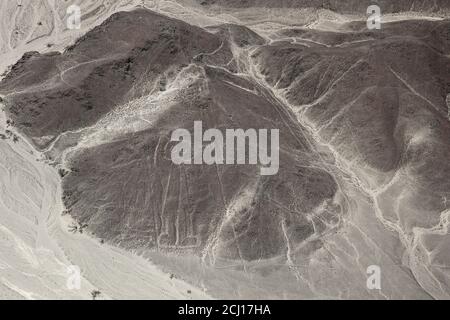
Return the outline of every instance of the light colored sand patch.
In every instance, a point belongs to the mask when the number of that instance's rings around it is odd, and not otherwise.
[[[0,169],[2,173],[0,177],[0,225],[0,285],[0,296],[9,296],[12,292],[26,299],[90,299],[92,290],[100,289],[102,298],[135,299],[206,299],[210,298],[203,291],[177,279],[171,279],[170,275],[163,272],[146,260],[131,253],[103,244],[85,234],[73,234],[68,232],[68,226],[71,222],[67,216],[61,217],[62,210],[60,180],[55,168],[41,161],[37,161],[39,154],[21,137],[16,144],[9,139],[0,141]],[[69,277],[68,268],[72,265],[77,265],[82,270],[81,290],[71,290],[66,286]],[[4,131],[5,127],[4,113],[0,115],[0,131]]]

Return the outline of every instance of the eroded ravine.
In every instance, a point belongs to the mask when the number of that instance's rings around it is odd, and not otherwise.
[[[379,205],[379,195],[387,190],[399,179],[401,168],[394,174],[392,179],[384,184],[379,184],[375,188],[368,186],[366,182],[372,180],[369,175],[360,179],[361,171],[352,170],[351,164],[339,154],[331,144],[323,140],[319,133],[320,129],[314,129],[315,125],[307,119],[302,110],[306,110],[308,106],[294,107],[286,99],[282,90],[276,89],[266,82],[265,78],[259,71],[257,62],[252,59],[253,54],[259,49],[257,47],[241,53],[239,60],[244,62],[245,68],[244,72],[250,75],[254,81],[271,92],[274,98],[293,115],[297,114],[296,119],[303,129],[304,135],[316,151],[318,157],[322,160],[323,168],[335,178],[346,201],[358,199],[360,197],[368,200],[378,220],[388,233],[393,232],[397,234],[409,259],[405,262],[405,266],[409,268],[414,276],[415,280],[425,293],[437,299],[448,298],[448,292],[443,288],[430,270],[425,266],[421,256],[426,249],[419,250],[418,238],[420,234],[429,233],[445,234],[448,227],[448,212],[442,212],[441,221],[437,227],[427,229],[419,228],[411,235],[407,235],[405,231],[400,225],[385,218],[382,210]],[[347,212],[344,217],[344,229],[346,224],[352,224],[351,213]],[[347,73],[343,73],[334,83],[338,82]],[[356,191],[356,195],[347,192],[350,190]],[[388,297],[381,290],[381,294],[387,299]],[[317,145],[322,152],[317,152]],[[319,101],[315,101],[310,105],[313,105]],[[328,154],[324,159],[323,154]],[[327,94],[326,92],[319,100]]]

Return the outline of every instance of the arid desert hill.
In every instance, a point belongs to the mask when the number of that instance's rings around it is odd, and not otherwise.
[[[327,31],[298,26],[285,26],[268,36],[249,26],[223,23],[202,27],[143,8],[115,13],[60,52],[26,52],[0,83],[0,91],[9,122],[58,168],[62,179],[62,199],[67,213],[96,240],[144,255],[192,284],[205,287],[214,297],[239,298],[448,298],[450,294],[448,220],[450,191],[450,127],[447,98],[450,89],[450,19],[410,20],[383,23],[381,30],[368,30],[364,21],[342,23],[340,30]],[[262,176],[258,165],[175,165],[171,160],[171,132],[179,127],[193,131],[194,121],[202,121],[206,128],[280,129],[280,170],[275,176]],[[381,291],[371,291],[365,286],[368,266],[379,265],[386,280]],[[420,7],[421,2],[405,1],[387,10],[396,11],[413,6],[419,10],[435,11],[435,7]],[[271,6],[262,2],[248,3],[244,6]],[[356,10],[350,0],[342,10]],[[225,4],[206,1],[201,6]],[[445,8],[446,2],[436,2],[436,7]],[[304,7],[320,6],[312,2]]]

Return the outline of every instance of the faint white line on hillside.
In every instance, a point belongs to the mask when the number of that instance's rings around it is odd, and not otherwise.
[[[306,104],[300,106],[298,107],[305,108],[305,109],[314,106],[318,104],[324,100],[330,93],[330,92],[335,85],[341,80],[351,71],[362,62],[364,61],[363,59],[359,59],[344,72],[334,81],[332,82],[324,93],[312,103]]]
[[[78,68],[82,66],[87,65],[98,62],[108,61],[112,61],[116,59],[121,57],[120,53],[119,55],[115,55],[110,57],[105,58],[101,58],[88,61],[80,63],[77,64],[64,70],[60,71],[60,77],[63,82],[68,85],[71,86],[73,86],[68,83],[67,83],[63,76],[68,72]]]
[[[394,74],[396,78],[402,82],[412,93],[419,97],[426,102],[436,110],[439,114],[444,116],[444,118],[447,118],[447,114],[443,113],[443,111],[435,105],[429,100],[421,94],[418,92],[404,79],[390,67],[389,66],[390,71]]]

